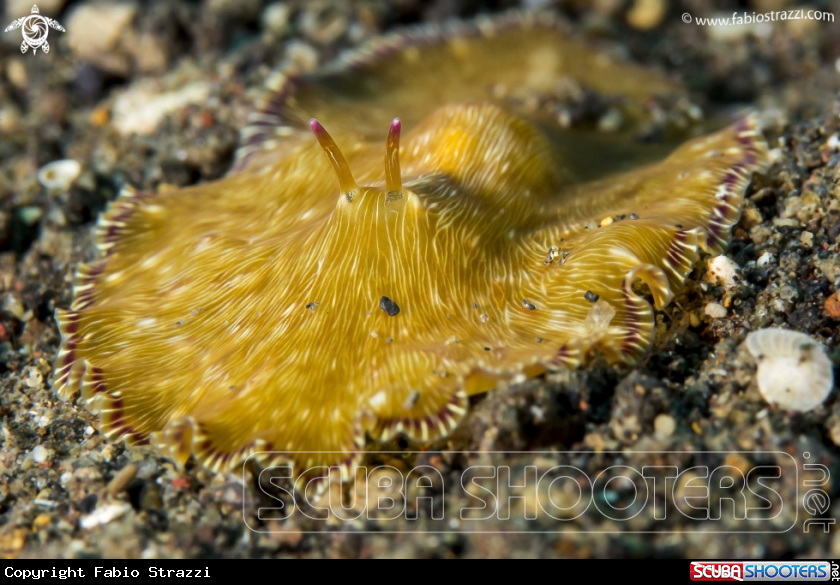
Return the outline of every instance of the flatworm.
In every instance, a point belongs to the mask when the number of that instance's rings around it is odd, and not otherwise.
[[[62,340],[53,384],[65,399],[79,390],[88,407],[101,415],[101,430],[109,439],[153,445],[182,465],[191,455],[212,469],[231,469],[253,452],[285,451],[262,461],[290,459],[302,465],[347,465],[369,436],[382,441],[398,433],[423,443],[449,434],[467,413],[468,395],[554,368],[580,365],[596,350],[613,362],[633,362],[645,353],[654,338],[654,307],[663,308],[681,288],[700,250],[718,253],[725,247],[751,174],[766,164],[767,150],[752,117],[711,135],[685,142],[660,162],[638,166],[657,149],[632,142],[654,116],[656,105],[686,99],[679,84],[578,43],[552,17],[519,14],[440,29],[423,28],[377,40],[311,76],[287,72],[271,78],[267,96],[250,120],[234,172],[219,181],[159,194],[126,189],[99,219],[96,240],[103,258],[77,269],[71,308],[56,313]],[[592,96],[620,116],[622,128],[613,135],[568,123],[569,92]]]

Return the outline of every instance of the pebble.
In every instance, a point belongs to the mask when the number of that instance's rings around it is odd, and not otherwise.
[[[28,83],[28,77],[26,68],[21,59],[10,59],[6,68],[6,75],[15,87],[22,90],[27,88]]]
[[[209,11],[217,13],[228,19],[244,21],[252,20],[259,14],[262,3],[262,0],[206,0],[204,4]]]
[[[774,255],[766,251],[757,259],[756,264],[757,266],[761,267],[769,265],[773,262],[775,258]]]
[[[20,319],[25,312],[25,307],[19,298],[10,293],[4,297],[2,306],[4,310],[10,313],[17,318]]]
[[[165,506],[161,494],[161,488],[154,482],[146,482],[143,487],[140,497],[140,507],[144,510],[161,510]]]
[[[37,445],[31,452],[32,459],[37,463],[41,464],[46,462],[49,457],[49,453],[47,449],[41,445]]]
[[[636,0],[627,14],[627,21],[630,26],[638,30],[646,31],[657,27],[663,20],[666,14],[668,6],[666,0]]]
[[[319,55],[317,50],[309,44],[299,40],[292,40],[287,45],[283,61],[280,68],[285,71],[287,70],[296,73],[303,73],[314,70],[319,63]]]
[[[598,121],[598,130],[605,133],[614,133],[621,129],[623,121],[623,117],[620,111],[614,108],[610,108]]]
[[[825,300],[824,305],[825,311],[831,318],[835,319],[840,318],[840,298],[838,298],[837,291]]]
[[[67,0],[40,0],[36,3],[31,0],[6,0],[6,15],[16,15],[15,17],[25,16],[31,13],[32,4],[37,4],[42,15],[53,17],[58,16],[65,4]]]
[[[25,225],[32,226],[38,223],[43,216],[43,211],[41,208],[34,206],[26,206],[18,209],[18,216]]]
[[[289,18],[291,13],[291,9],[289,5],[283,2],[279,2],[268,5],[263,11],[261,17],[261,22],[264,29],[276,37],[280,37],[289,31]]]
[[[785,207],[783,213],[785,218],[795,217],[797,213],[803,209],[804,205],[801,197],[797,196],[792,196],[785,199],[784,202]]]
[[[346,32],[349,24],[348,18],[339,11],[323,10],[324,6],[314,2],[310,2],[300,18],[299,23],[300,28],[304,35],[319,44],[327,45],[333,43]]]
[[[200,104],[209,98],[211,91],[211,83],[204,81],[197,81],[188,84],[178,90],[161,93],[152,83],[142,83],[136,84],[119,95],[115,101],[113,111],[113,122],[120,134],[127,136],[135,133],[144,135],[153,133],[165,116],[170,113],[192,104]]]
[[[691,311],[689,314],[689,320],[691,327],[695,328],[700,326],[701,322],[699,314],[695,311]]]
[[[130,463],[118,472],[111,480],[108,484],[106,490],[111,496],[115,496],[124,491],[136,476],[138,469],[137,465]]]
[[[113,51],[129,27],[139,8],[132,2],[121,2],[104,4],[83,3],[74,7],[66,19],[66,26],[69,46],[78,60],[93,64],[106,71],[118,74],[127,74],[131,64],[126,56]]]
[[[654,420],[654,431],[657,437],[657,438],[664,439],[670,437],[674,432],[676,428],[676,421],[671,415],[659,414]]]
[[[758,23],[753,22],[744,24],[736,23],[732,23],[727,26],[708,26],[702,27],[703,31],[707,33],[710,39],[714,41],[732,43],[746,38],[751,35],[760,38],[765,38],[772,34],[773,30],[773,23],[766,22]],[[731,18],[732,14],[720,12],[712,14],[710,18]]]
[[[723,306],[717,303],[708,303],[705,308],[705,314],[714,319],[718,319],[726,317],[727,313],[727,309]]]
[[[27,369],[28,374],[24,381],[25,385],[29,388],[39,388],[43,383],[43,376],[37,368],[31,367]]]
[[[107,524],[127,513],[130,509],[130,505],[126,504],[110,504],[96,509],[90,514],[84,517],[80,521],[80,526],[84,529],[90,529],[98,526]]]
[[[724,255],[720,255],[709,260],[708,267],[704,280],[712,284],[720,283],[725,289],[730,290],[737,287],[740,282],[740,275],[739,277],[740,267],[733,260]]]
[[[781,286],[779,290],[779,297],[786,301],[794,301],[798,299],[800,295],[797,287],[794,284],[790,283]]]

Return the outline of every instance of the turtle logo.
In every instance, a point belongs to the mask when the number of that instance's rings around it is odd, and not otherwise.
[[[40,47],[44,53],[48,53],[50,49],[47,39],[49,27],[62,32],[66,31],[56,20],[40,15],[37,5],[33,5],[30,15],[13,21],[5,30],[5,33],[22,27],[23,41],[21,48],[21,53],[26,53],[30,46],[33,50],[33,56]]]

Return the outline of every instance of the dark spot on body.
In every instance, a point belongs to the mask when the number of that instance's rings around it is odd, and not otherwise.
[[[598,301],[600,297],[596,294],[592,292],[587,290],[585,294],[584,293],[584,298],[588,301],[592,303],[594,303]]]
[[[420,393],[416,390],[412,390],[403,404],[403,408],[406,410],[412,409],[418,402],[420,397]]]
[[[397,315],[400,311],[399,306],[393,301],[386,296],[382,296],[380,300],[379,307],[387,314],[392,317]]]

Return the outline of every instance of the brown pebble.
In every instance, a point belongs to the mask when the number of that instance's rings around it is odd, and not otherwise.
[[[160,487],[155,482],[146,482],[143,487],[140,496],[140,507],[144,510],[161,510],[165,507],[162,499]]]
[[[647,31],[656,27],[663,21],[668,9],[668,3],[664,0],[636,0],[627,14],[627,21],[630,26],[637,30]]]
[[[824,307],[827,313],[830,317],[835,319],[840,318],[840,298],[838,298],[837,291],[825,300]]]
[[[134,464],[132,463],[127,465],[114,476],[108,484],[107,489],[108,494],[112,496],[116,496],[125,490],[135,477],[139,468]]]
[[[99,107],[92,112],[90,116],[90,122],[93,126],[98,127],[104,126],[110,119],[110,113],[107,108]]]
[[[52,523],[52,519],[49,513],[42,513],[35,518],[33,522],[33,528],[39,529],[44,528],[48,526]]]
[[[0,549],[2,549],[3,556],[8,559],[13,558],[24,546],[26,539],[26,531],[23,529],[15,529],[10,532],[0,536]]]

